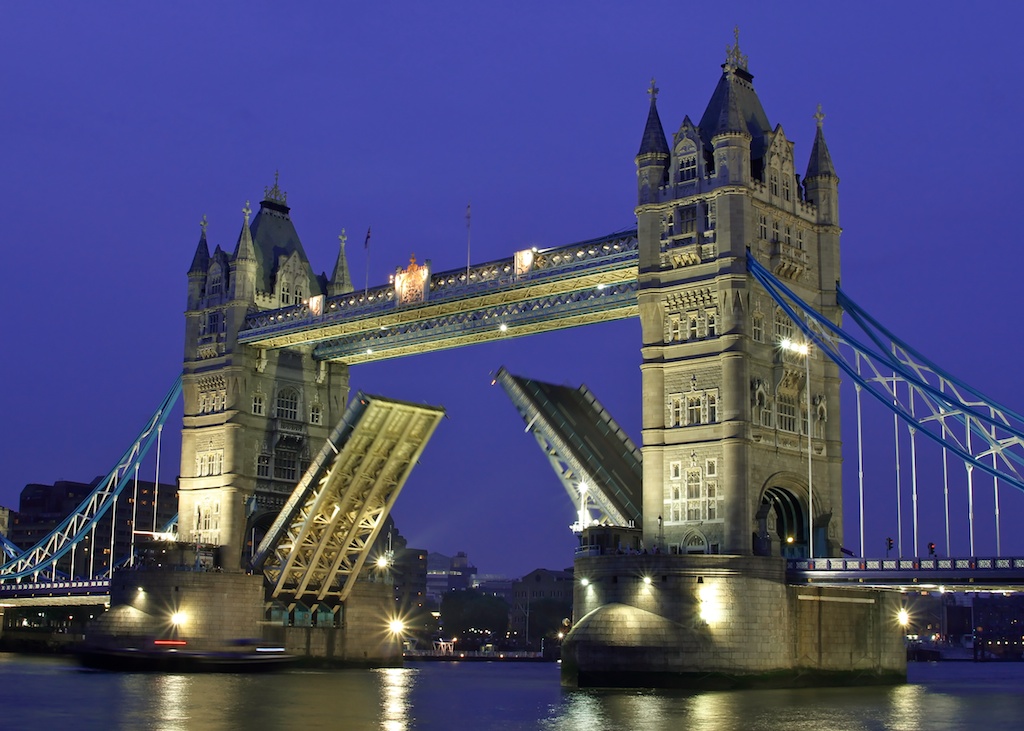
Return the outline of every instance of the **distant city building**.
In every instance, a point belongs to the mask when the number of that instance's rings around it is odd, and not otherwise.
[[[427,557],[426,593],[429,600],[433,603],[439,605],[442,597],[446,592],[465,590],[474,587],[477,568],[470,563],[466,552],[459,552],[453,558],[436,552],[430,552]]]
[[[530,631],[529,616],[533,607],[539,603],[550,602],[559,602],[569,605],[571,615],[574,586],[574,573],[570,570],[550,570],[541,568],[533,571],[513,583],[512,590],[513,599],[511,603],[509,630],[514,636],[520,637],[529,643],[531,635]]]
[[[0,506],[0,536],[9,537],[9,533],[11,510],[8,508]]]
[[[488,574],[483,575],[478,575],[474,588],[483,594],[495,596],[506,601],[512,607],[514,600],[514,588],[515,580],[506,577],[502,575]]]
[[[126,485],[114,507],[97,522],[90,534],[77,543],[75,548],[58,563],[58,571],[79,576],[102,572],[110,565],[112,547],[114,564],[127,557],[131,551],[133,530],[153,532],[154,482],[139,481],[137,494],[133,484]],[[29,484],[22,490],[18,511],[10,516],[9,541],[23,549],[28,549],[44,538],[69,516],[103,479],[98,477],[89,483],[60,480],[52,484]],[[155,495],[157,515],[156,530],[162,530],[177,513],[177,488],[175,484],[161,483]],[[111,546],[111,524],[116,521],[113,546]]]

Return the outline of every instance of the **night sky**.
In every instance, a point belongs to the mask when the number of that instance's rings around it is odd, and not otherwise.
[[[670,136],[686,114],[698,121],[716,84],[735,25],[768,118],[794,140],[801,175],[813,140],[815,106],[822,103],[826,138],[840,179],[843,286],[859,303],[947,369],[1020,411],[1020,216],[1024,62],[1006,30],[1018,27],[1024,12],[1008,4],[858,3],[838,10],[825,3],[434,3],[342,4],[224,3],[8,3],[0,72],[5,281],[0,293],[4,322],[0,503],[13,508],[25,483],[90,479],[110,469],[181,369],[186,276],[206,214],[211,245],[233,250],[247,199],[255,207],[278,170],[294,222],[315,270],[330,272],[343,226],[355,285],[381,283],[413,253],[439,271],[466,265],[466,203],[472,203],[472,258],[476,263],[508,256],[516,249],[562,245],[634,226],[635,160],[648,109],[647,86],[657,77],[660,116]],[[572,563],[574,508],[492,373],[505,364],[513,373],[575,386],[585,382],[638,444],[640,423],[639,324],[629,321],[352,368],[352,389],[445,406],[448,413],[397,503],[394,518],[411,545],[450,554],[464,550],[483,573],[523,574],[536,567],[563,568]],[[895,527],[891,443],[868,460],[868,554],[879,555]],[[1003,488],[1003,554],[1024,555],[1023,496]],[[991,480],[977,483],[978,555],[993,554]],[[846,544],[856,550],[856,457],[848,429]],[[924,499],[921,541],[943,541],[934,497]],[[177,474],[178,416],[164,445],[165,481]],[[957,518],[952,551],[967,554],[966,522]],[[876,412],[873,433],[891,432],[891,418]],[[962,487],[951,498],[958,516],[966,510]]]

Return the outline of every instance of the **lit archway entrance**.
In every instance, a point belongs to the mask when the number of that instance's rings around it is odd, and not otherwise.
[[[802,503],[789,489],[777,485],[773,485],[765,489],[757,515],[757,528],[754,538],[754,553],[758,555],[779,555],[789,558],[802,558],[807,556],[808,542],[806,513]]]

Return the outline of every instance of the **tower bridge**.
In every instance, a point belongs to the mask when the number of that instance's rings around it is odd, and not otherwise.
[[[862,392],[887,407],[913,439],[925,435],[966,465],[969,491],[976,469],[997,483],[1024,489],[1024,419],[950,376],[872,320],[840,287],[838,183],[819,108],[804,174],[798,176],[795,144],[781,126],[770,124],[737,41],[698,123],[686,116],[669,139],[660,119],[654,82],[637,157],[637,228],[551,249],[524,249],[500,260],[435,274],[429,260],[397,269],[388,284],[353,288],[342,237],[331,277],[315,274],[291,220],[287,197],[274,180],[253,218],[248,203],[234,247],[210,249],[205,223],[188,272],[178,536],[190,544],[219,547],[219,565],[247,594],[320,612],[353,644],[372,631],[343,612],[349,606],[385,607],[387,596],[359,586],[373,541],[443,412],[371,396],[349,400],[349,365],[634,316],[641,324],[642,443],[635,446],[588,391],[558,388],[500,371],[499,377],[578,511],[581,530],[612,530],[618,545],[594,543],[576,559],[575,625],[565,644],[564,678],[578,684],[745,682],[753,678],[898,679],[905,670],[902,643],[890,620],[900,599],[892,589],[922,584],[1024,586],[1024,559],[949,556],[919,560],[915,461],[913,547],[892,561],[865,556],[863,497],[858,558],[845,558],[840,405],[840,374],[855,383],[859,428]],[[93,498],[54,535],[0,567],[0,599],[20,589],[27,598],[77,576],[58,576],[56,560],[112,502],[140,455],[140,440]],[[143,611],[133,586],[107,581],[113,603]],[[394,652],[394,641],[372,647],[353,645],[345,651]],[[857,338],[842,327],[844,312],[868,334]],[[243,587],[247,570],[257,571],[257,589]],[[156,582],[152,591],[173,596],[171,584]],[[130,621],[127,608],[107,624]],[[588,500],[598,509],[589,526]],[[211,592],[194,581],[189,591]]]

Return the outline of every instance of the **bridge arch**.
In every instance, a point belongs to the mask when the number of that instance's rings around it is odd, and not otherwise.
[[[791,473],[781,472],[773,475],[764,483],[755,512],[753,540],[753,551],[755,555],[780,555],[793,558],[806,556],[808,551],[807,484]]]

